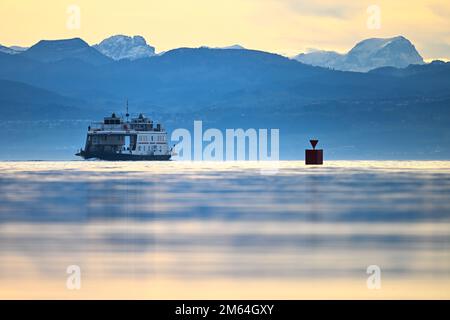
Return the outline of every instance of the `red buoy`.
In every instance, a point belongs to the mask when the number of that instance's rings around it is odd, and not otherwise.
[[[322,165],[323,163],[323,150],[321,149],[315,149],[316,145],[317,145],[318,141],[317,139],[311,139],[310,142],[313,148],[314,149],[306,149],[305,152],[305,164],[308,165]]]

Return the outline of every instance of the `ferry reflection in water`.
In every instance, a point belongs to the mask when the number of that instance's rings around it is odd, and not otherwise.
[[[450,162],[328,162],[322,167],[307,167],[299,162],[278,162],[278,172],[269,175],[272,164],[251,162],[225,163],[154,162],[150,163],[76,162],[0,162],[0,298],[296,298],[450,298]],[[81,270],[81,290],[68,290],[66,286],[68,265],[78,265]],[[367,289],[367,268],[372,264],[381,268],[381,290]]]

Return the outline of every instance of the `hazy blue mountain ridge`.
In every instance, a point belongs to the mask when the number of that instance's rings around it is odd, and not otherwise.
[[[25,51],[20,55],[41,62],[54,62],[67,59],[77,59],[90,64],[97,65],[108,63],[112,61],[111,59],[105,56],[87,44],[86,42],[79,38],[72,38],[74,39],[54,40],[42,40]]]

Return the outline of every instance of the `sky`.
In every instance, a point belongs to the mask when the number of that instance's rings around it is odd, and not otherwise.
[[[360,40],[373,37],[389,37],[402,35],[411,40],[421,54],[426,60],[450,58],[450,1],[445,0],[260,0],[53,0],[0,0],[0,45],[11,45],[30,46],[42,39],[58,39],[80,37],[92,45],[114,34],[141,35],[159,52],[179,47],[220,46],[239,44],[247,48],[279,53],[289,56],[316,49],[322,49],[346,52]]]

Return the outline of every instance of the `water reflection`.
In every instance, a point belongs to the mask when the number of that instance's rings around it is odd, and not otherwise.
[[[346,297],[364,297],[368,294],[365,285],[367,265],[376,264],[382,268],[384,283],[395,284],[395,290],[384,291],[382,297],[399,297],[410,292],[410,283],[421,280],[416,293],[448,298],[450,278],[450,162],[333,162],[321,167],[308,167],[296,162],[279,162],[277,174],[264,174],[266,163],[176,163],[46,162],[1,162],[0,170],[0,297],[63,297],[68,294],[64,289],[66,265],[77,264],[82,268],[84,283],[97,288],[81,291],[81,297],[145,297],[175,297],[187,287],[184,297],[223,297],[231,285],[247,298],[265,292],[269,298],[314,296],[314,288],[324,286],[317,297],[336,297],[338,292],[347,292]],[[129,290],[102,292],[94,284],[103,281],[110,286],[126,286]],[[155,281],[165,288],[149,294],[148,289],[157,287]],[[330,288],[325,284],[338,280],[340,287]]]

